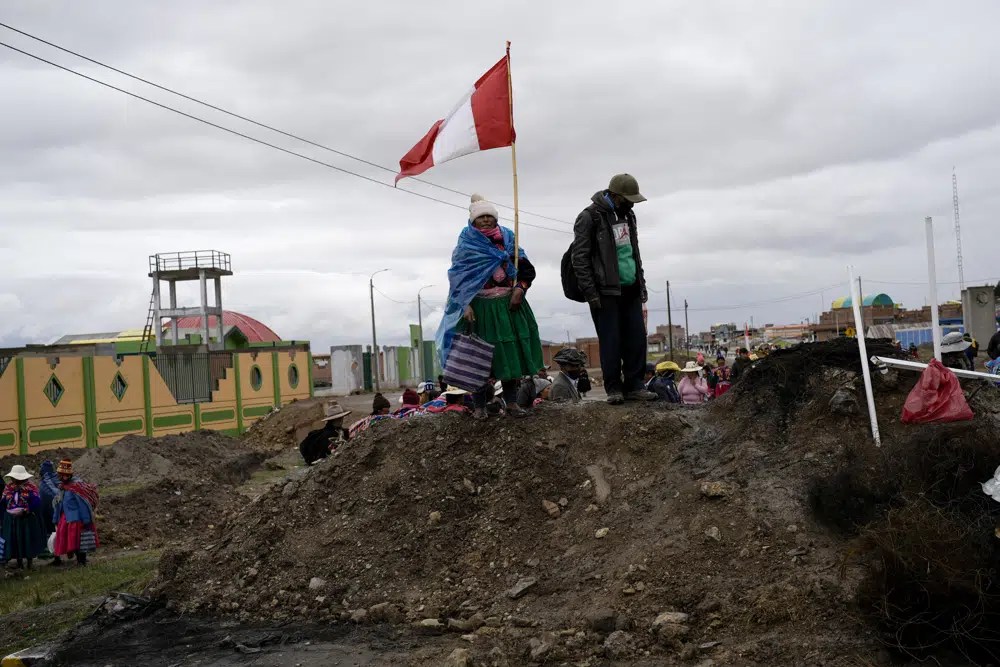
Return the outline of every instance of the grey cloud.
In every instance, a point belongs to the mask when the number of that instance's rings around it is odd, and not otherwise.
[[[616,170],[635,172],[651,201],[639,208],[643,252],[652,287],[671,279],[677,299],[690,298],[694,328],[719,320],[797,321],[839,294],[834,292],[752,308],[700,310],[770,299],[844,281],[848,262],[873,280],[916,282],[924,276],[922,217],[935,215],[941,279],[955,280],[949,171],[956,165],[961,179],[967,277],[987,277],[997,269],[990,243],[1000,198],[991,179],[1000,167],[999,86],[986,68],[999,55],[992,29],[1000,12],[992,3],[968,3],[961,12],[929,1],[897,6],[856,2],[666,3],[608,6],[598,2],[508,3],[489,7],[460,2],[355,4],[250,2],[145,4],[116,1],[46,5],[20,0],[5,5],[5,21],[138,74],[390,167],[502,52],[503,39],[512,38],[522,206],[569,222]],[[264,320],[284,336],[311,339],[316,346],[368,339],[368,281],[348,274],[393,267],[377,279],[379,288],[395,300],[412,301],[419,286],[430,283],[427,331],[441,314],[450,249],[465,219],[466,198],[408,180],[400,185],[460,205],[454,209],[377,186],[227,135],[0,50],[4,121],[0,128],[0,255],[7,276],[0,283],[0,345],[43,342],[67,332],[141,326],[148,298],[146,254],[177,249],[215,247],[232,252],[238,275],[227,281],[226,304]],[[524,226],[521,240],[541,272],[529,296],[546,339],[591,332],[586,309],[562,299],[557,264],[570,236]],[[392,175],[289,140],[144,87],[0,30],[0,38],[212,120],[386,182]],[[511,203],[510,153],[498,149],[435,167],[425,178]],[[382,340],[402,343],[417,310],[375,295]],[[895,298],[919,305],[925,291],[918,285],[882,285]],[[568,225],[524,215],[521,220],[568,232]],[[653,324],[666,319],[661,306],[651,302]]]

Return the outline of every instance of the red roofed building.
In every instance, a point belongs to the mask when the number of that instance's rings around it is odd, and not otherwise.
[[[223,334],[226,342],[225,349],[230,349],[256,343],[272,343],[281,341],[280,336],[267,326],[259,321],[242,313],[225,310],[223,314]],[[203,330],[202,320],[201,316],[189,316],[176,319],[180,338],[193,335],[200,337]],[[216,317],[212,314],[208,317],[210,331],[214,331]],[[164,327],[164,337],[171,329],[172,323],[168,322]]]

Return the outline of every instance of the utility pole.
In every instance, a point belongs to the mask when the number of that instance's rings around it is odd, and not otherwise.
[[[953,167],[953,197],[954,219],[954,226],[956,238],[957,256],[957,265],[960,288],[960,295],[965,290],[963,259],[962,250],[960,221],[959,208],[959,200],[957,180],[957,176]]]
[[[372,335],[372,350],[371,365],[373,377],[373,387],[376,392],[380,392],[379,373],[379,354],[377,344],[375,316],[373,279],[376,274],[390,270],[388,269],[382,269],[371,274],[369,282],[370,288],[370,301],[371,313]]]
[[[688,320],[688,303],[686,297],[684,301],[685,325],[685,345],[688,356],[690,356],[690,332]]]
[[[674,360],[673,337],[670,289],[670,284],[668,279],[666,282],[666,292],[667,308],[668,328],[669,352],[671,361]]]
[[[422,378],[426,377],[426,373],[424,355],[424,350],[423,346],[424,340],[422,325],[422,307],[421,294],[422,290],[431,287],[435,285],[425,285],[418,290],[418,333],[419,337],[418,346],[418,355],[419,373],[418,378]]]

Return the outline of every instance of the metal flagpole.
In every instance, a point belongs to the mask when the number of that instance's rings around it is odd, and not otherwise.
[[[519,265],[519,210],[518,187],[516,152],[516,137],[511,141],[511,147],[513,182],[514,233],[514,256],[515,270],[517,270]],[[513,134],[514,120],[512,83],[510,60],[510,51],[511,41],[506,41],[506,52],[508,76],[508,91],[509,97],[511,130]]]

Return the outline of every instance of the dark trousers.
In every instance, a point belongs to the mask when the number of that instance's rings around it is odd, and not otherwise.
[[[643,389],[647,350],[646,328],[643,320],[641,295],[637,285],[623,288],[621,296],[601,296],[601,309],[590,308],[599,341],[600,357],[605,389],[608,394],[636,391]]]

